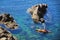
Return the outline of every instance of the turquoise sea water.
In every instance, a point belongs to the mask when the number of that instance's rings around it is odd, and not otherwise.
[[[15,36],[19,39],[17,40],[60,40],[60,7],[59,9],[60,5],[60,2],[59,4],[60,0],[0,0],[0,14],[3,13],[8,13],[12,15],[16,21],[19,26],[18,29],[14,30],[11,30],[7,28],[3,25],[1,23],[1,26],[8,30]],[[36,24],[34,23],[32,19],[30,14],[28,12],[27,14],[27,9],[34,5],[39,4],[41,3],[45,3],[49,5],[48,6],[47,13],[44,18],[47,20],[45,24],[46,25],[46,29],[52,31],[52,33],[46,34],[39,33],[35,31],[35,30],[39,28],[43,28],[43,27],[40,23]]]

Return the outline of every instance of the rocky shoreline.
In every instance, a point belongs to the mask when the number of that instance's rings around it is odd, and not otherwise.
[[[0,14],[0,24],[4,24],[7,28],[12,29],[17,29],[18,27],[18,25],[12,16],[9,14],[3,13],[5,14]]]
[[[0,26],[0,40],[17,40],[17,38],[13,36],[10,32]]]

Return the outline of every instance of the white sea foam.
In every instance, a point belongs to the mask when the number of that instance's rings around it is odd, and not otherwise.
[[[42,23],[43,28],[46,29],[46,27],[45,23]]]

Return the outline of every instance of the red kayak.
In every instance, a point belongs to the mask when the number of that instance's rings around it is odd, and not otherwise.
[[[48,33],[51,32],[45,29],[38,29],[35,31],[44,33]]]

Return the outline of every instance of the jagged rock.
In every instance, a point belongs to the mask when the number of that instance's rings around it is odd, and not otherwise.
[[[40,21],[42,23],[44,23],[45,22],[43,16],[44,18],[45,13],[46,15],[47,8],[47,4],[38,4],[33,6],[27,10],[31,15],[33,20],[35,21],[33,22],[37,22],[36,23]]]
[[[5,24],[6,27],[12,29],[17,29],[18,27],[18,26],[15,21],[13,17],[9,14],[3,13],[5,14],[0,14],[0,24]]]
[[[10,32],[0,26],[0,40],[17,40],[17,38],[13,36]]]

